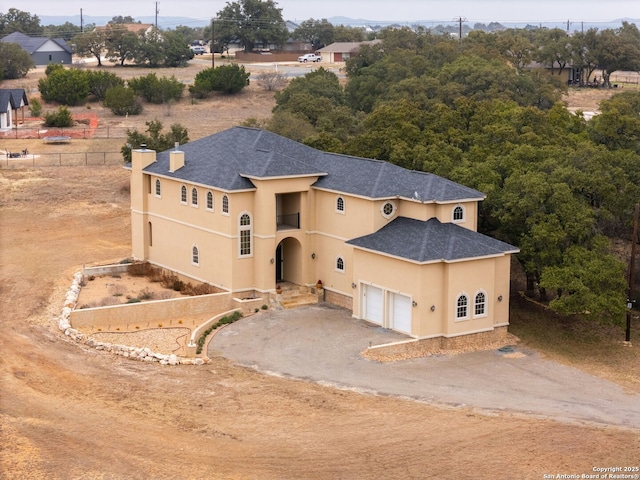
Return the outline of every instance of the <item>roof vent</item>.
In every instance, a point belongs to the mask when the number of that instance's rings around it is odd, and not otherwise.
[[[146,150],[147,148],[147,147],[146,143],[142,143],[140,146],[140,147],[142,150]]]
[[[179,142],[176,141],[174,144],[174,151],[179,151]]]

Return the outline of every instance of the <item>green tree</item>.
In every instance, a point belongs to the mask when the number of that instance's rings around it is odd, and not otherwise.
[[[63,24],[59,25],[49,25],[44,27],[43,35],[48,37],[57,38],[61,38],[68,42],[75,36],[80,34],[82,31],[80,27],[71,23],[67,21]],[[91,25],[87,25],[85,28],[86,31],[94,30]]]
[[[40,18],[36,15],[32,15],[28,12],[22,11],[15,8],[9,8],[8,12],[5,14],[0,13],[0,38],[16,31],[29,35],[43,35],[43,28],[40,24]]]
[[[625,280],[625,265],[610,254],[608,240],[604,237],[595,237],[592,248],[575,245],[568,248],[560,264],[546,268],[541,277],[540,285],[545,288],[556,291],[558,295],[549,303],[553,309],[563,314],[594,314],[598,317],[620,322],[626,309]]]
[[[25,77],[30,69],[34,68],[34,65],[28,53],[15,43],[8,43],[0,42],[0,79],[13,79]]]
[[[103,51],[106,47],[106,40],[104,31],[93,29],[93,30],[78,34],[72,38],[71,42],[73,46],[75,55],[85,58],[90,57],[95,57],[98,63],[98,67],[102,67],[102,55]]]
[[[139,65],[146,65],[153,68],[157,68],[163,64],[165,58],[164,51],[164,41],[162,33],[157,29],[153,28],[150,32],[140,31],[138,34],[138,43],[134,55],[135,62]]]
[[[190,93],[197,98],[205,98],[215,91],[227,94],[231,94],[238,93],[249,84],[249,78],[250,74],[245,71],[244,66],[232,65],[224,65],[214,68],[208,68],[200,71],[196,76],[193,85],[189,87]]]
[[[303,40],[311,44],[313,52],[329,44],[333,43],[334,26],[326,19],[316,20],[311,18],[304,21],[296,28],[292,34],[294,38]]]
[[[181,98],[184,90],[184,85],[173,76],[169,78],[165,77],[158,78],[155,73],[151,73],[145,76],[133,78],[128,81],[128,85],[135,93],[151,103],[160,104],[168,102],[172,100],[176,101]]]
[[[599,69],[602,69],[603,86],[610,87],[610,77],[612,73],[619,70],[640,71],[640,33],[635,25],[624,21],[622,27],[614,30],[607,29],[600,32],[591,40],[595,42],[591,45],[591,54],[596,61]]]
[[[136,115],[141,113],[143,109],[142,104],[131,88],[128,88],[123,85],[116,85],[109,88],[106,92],[104,102],[104,106],[108,108],[116,115]]]
[[[124,81],[114,73],[108,72],[102,70],[90,71],[85,72],[89,82],[89,93],[94,96],[97,100],[101,101],[105,99],[106,93],[108,89],[114,86],[124,86]]]
[[[216,39],[224,45],[228,45],[232,40],[239,40],[245,52],[251,52],[258,44],[266,48],[272,45],[282,45],[289,36],[282,16],[282,9],[277,8],[277,3],[272,0],[240,0],[227,4],[222,10],[217,13],[217,18],[215,23]]]
[[[591,139],[598,144],[602,144],[611,150],[628,149],[640,155],[640,118],[638,114],[640,110],[640,93],[630,91],[617,94],[609,99],[601,102],[602,113],[596,116],[589,122],[588,131]]]
[[[163,63],[164,67],[185,67],[193,56],[193,53],[189,47],[187,39],[181,32],[175,31],[167,31],[162,33]]]
[[[89,81],[87,73],[85,71],[74,69],[67,69],[57,64],[55,68],[47,69],[47,76],[39,80],[38,86],[42,99],[47,102],[57,102],[66,105],[72,106],[81,104],[85,102],[89,94]]]
[[[127,143],[121,149],[125,162],[131,162],[131,150],[139,148],[142,144],[146,144],[148,148],[159,152],[167,150],[173,147],[175,143],[184,144],[189,142],[187,129],[179,124],[173,124],[168,132],[162,134],[163,124],[155,119],[154,121],[144,122],[147,126],[146,134],[138,132],[137,130],[127,131]]]
[[[333,37],[333,42],[361,42],[365,40],[364,30],[361,28],[342,25],[334,26]]]
[[[122,65],[127,61],[133,60],[139,49],[140,37],[134,33],[129,31],[124,27],[117,24],[108,24],[105,30],[105,45],[107,50],[106,57],[112,62]]]

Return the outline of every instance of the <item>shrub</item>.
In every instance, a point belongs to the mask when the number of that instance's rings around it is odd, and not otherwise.
[[[196,75],[193,86],[189,87],[190,93],[197,98],[205,98],[210,92],[217,91],[222,93],[231,94],[238,93],[249,84],[249,78],[250,74],[245,71],[244,66],[232,65],[224,65],[219,67],[204,69]]]
[[[124,116],[127,115],[137,115],[141,113],[143,109],[142,104],[132,89],[122,86],[111,86],[106,92],[103,104],[107,108],[108,108],[116,115]]]
[[[42,114],[42,105],[40,101],[36,98],[32,98],[29,102],[29,106],[30,114],[33,117],[40,117]]]
[[[145,288],[139,293],[137,298],[140,300],[150,300],[154,298],[155,297],[155,293],[148,288]]]
[[[226,316],[222,318],[216,323],[212,325],[207,329],[203,333],[198,339],[197,342],[196,354],[200,354],[203,348],[206,341],[207,336],[214,330],[224,325],[233,323],[243,317],[241,311],[235,311],[230,315]]]
[[[44,125],[50,127],[71,127],[73,124],[73,119],[70,111],[64,106],[60,106],[56,112],[46,113],[44,114],[45,120]]]
[[[258,85],[262,86],[266,91],[272,91],[279,90],[283,88],[287,85],[288,81],[287,76],[279,72],[273,71],[268,72],[263,72],[258,75]]]
[[[70,106],[84,104],[89,94],[89,82],[87,72],[75,69],[66,69],[61,65],[54,66],[49,65],[46,71],[48,71],[47,77],[39,80],[38,85],[42,99],[47,102],[56,102],[61,104]]]
[[[182,96],[184,85],[173,76],[171,78],[163,77],[159,79],[154,72],[145,76],[134,78],[128,81],[129,86],[134,92],[142,97],[150,103],[159,104],[165,103],[171,100],[179,100]]]
[[[113,87],[119,86],[124,87],[125,81],[113,73],[100,70],[86,71],[89,87],[89,93],[97,98],[97,100],[101,101],[105,99],[108,90]]]

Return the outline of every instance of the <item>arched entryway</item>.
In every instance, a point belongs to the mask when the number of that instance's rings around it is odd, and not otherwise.
[[[288,237],[281,241],[276,248],[275,259],[276,257],[276,282],[289,282],[297,284],[302,284],[302,247],[300,243],[296,238]]]

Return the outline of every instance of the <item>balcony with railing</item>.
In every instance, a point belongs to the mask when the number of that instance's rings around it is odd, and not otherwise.
[[[290,193],[288,194],[278,194],[276,197],[276,223],[278,231],[287,230],[300,229],[300,193]]]

